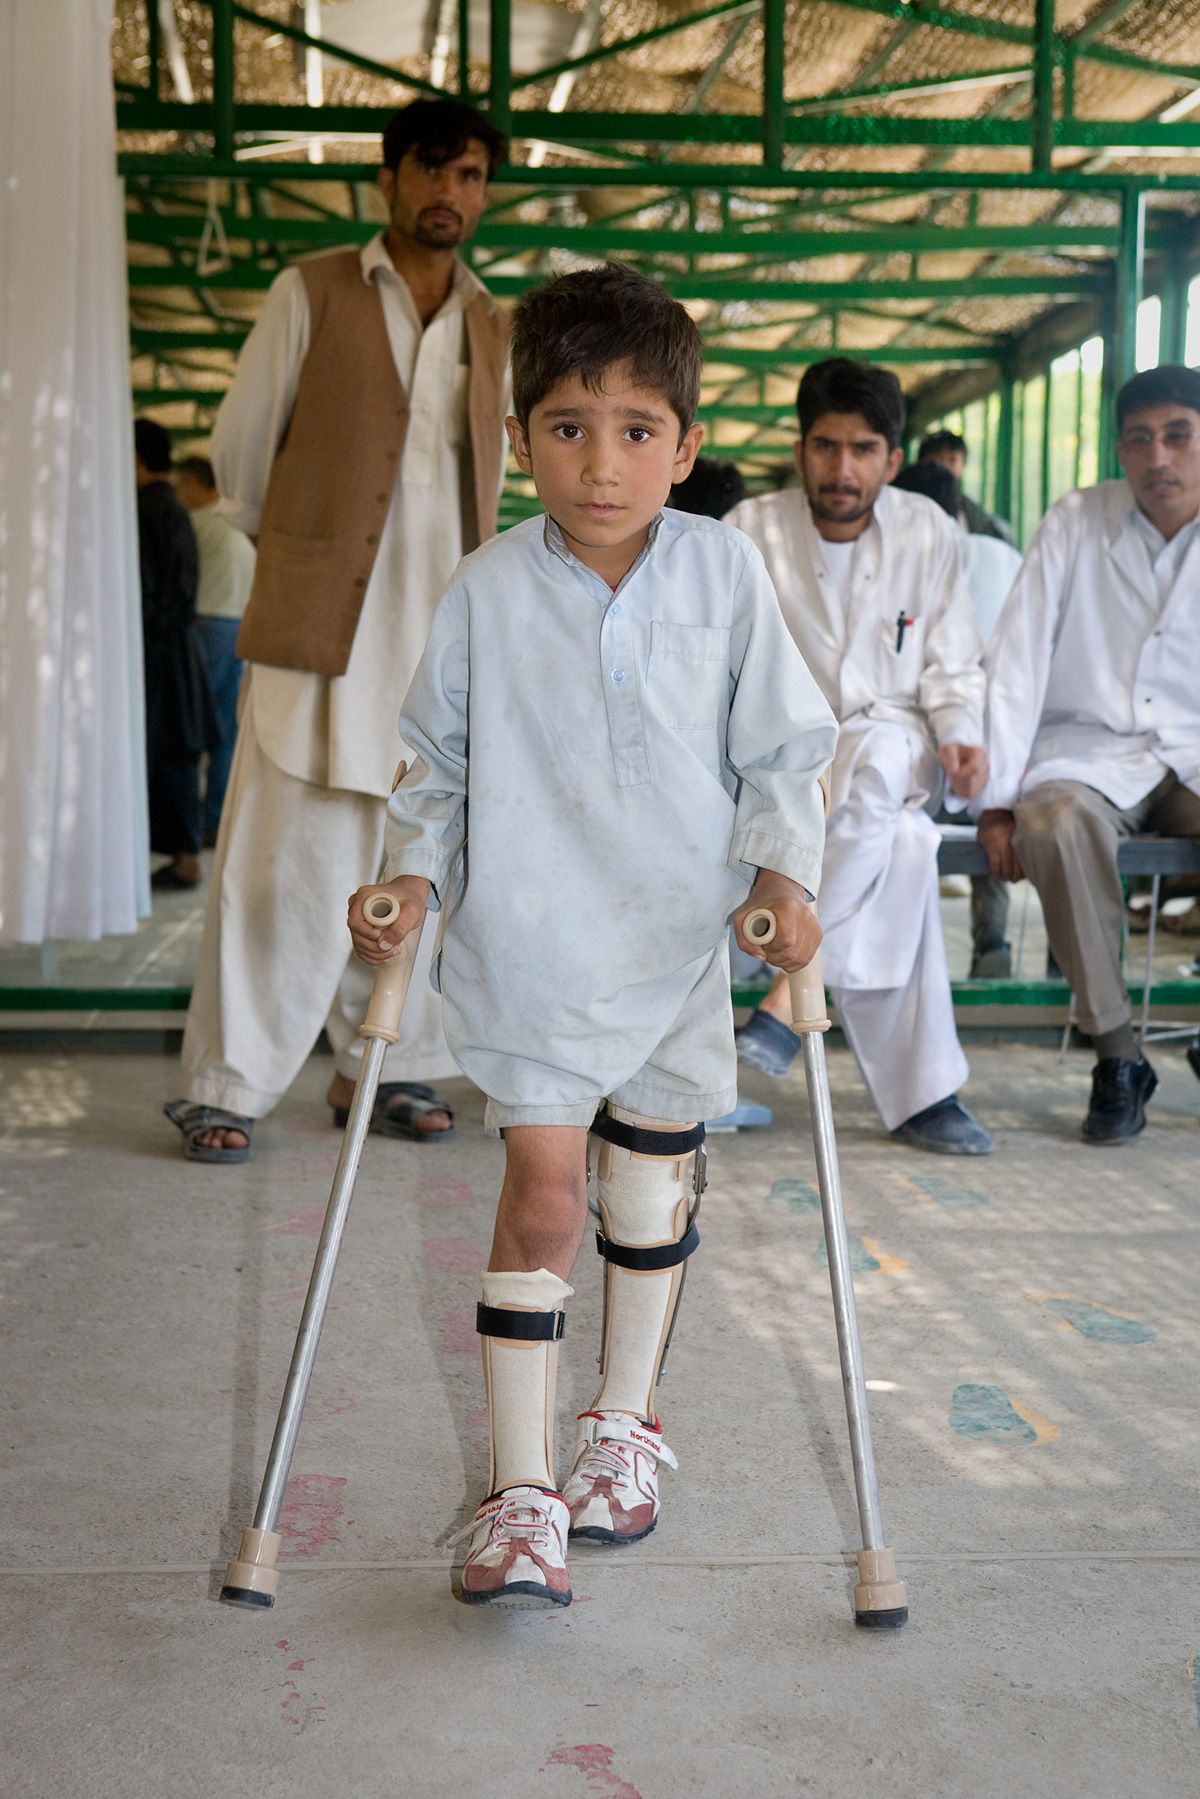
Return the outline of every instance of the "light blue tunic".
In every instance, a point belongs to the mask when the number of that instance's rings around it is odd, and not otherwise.
[[[390,800],[385,877],[427,875],[444,913],[439,977],[449,1046],[463,1072],[492,1099],[491,1123],[587,1123],[604,1095],[654,1117],[692,1120],[732,1106],[736,1082],[724,928],[760,867],[780,871],[816,894],[823,843],[823,804],[815,781],[833,757],[837,725],[788,632],[760,553],[744,534],[709,519],[667,510],[654,521],[646,548],[616,591],[571,554],[554,522],[537,517],[491,540],[462,562],[440,606],[403,710],[399,731],[420,757]]]

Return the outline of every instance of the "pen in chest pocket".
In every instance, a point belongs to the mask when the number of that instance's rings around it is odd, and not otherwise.
[[[895,648],[897,654],[902,653],[905,631],[915,625],[915,619],[907,615],[902,608],[898,614],[896,622],[896,639]]]

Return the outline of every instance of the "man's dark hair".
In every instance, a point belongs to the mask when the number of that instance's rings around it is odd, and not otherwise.
[[[136,453],[147,470],[155,474],[169,474],[172,464],[172,441],[170,433],[164,426],[146,417],[137,417],[134,422],[134,444]]]
[[[181,459],[176,466],[176,475],[184,475],[189,477],[200,485],[212,490],[216,491],[216,481],[212,462],[208,459],[197,455],[193,455]]]
[[[1148,408],[1173,405],[1185,407],[1200,412],[1200,370],[1176,364],[1168,364],[1136,374],[1120,388],[1116,397],[1117,429],[1123,429],[1127,417],[1131,414]]]
[[[960,435],[947,429],[942,429],[931,433],[922,439],[918,452],[918,462],[923,462],[928,458],[947,452],[962,454],[965,458],[968,454],[967,441]]]
[[[702,456],[697,458],[689,475],[671,488],[668,504],[691,514],[720,519],[746,497],[745,481],[735,463],[719,458]]]
[[[700,334],[689,314],[662,286],[620,263],[609,262],[603,266],[573,271],[523,295],[513,313],[511,346],[514,412],[524,427],[534,407],[563,380],[575,375],[593,392],[601,391],[608,370],[628,363],[634,383],[661,394],[678,417],[682,434],[690,428],[698,405],[702,354]]]
[[[394,114],[384,129],[382,141],[384,166],[394,172],[410,148],[424,165],[435,168],[464,154],[471,139],[479,142],[486,150],[489,180],[507,153],[507,139],[481,112],[460,102],[419,99]]]
[[[799,385],[796,404],[801,436],[806,436],[818,419],[828,413],[861,414],[872,430],[885,438],[890,452],[896,450],[902,442],[906,413],[903,394],[896,376],[885,369],[839,357],[816,363],[808,368]]]
[[[919,461],[901,469],[891,485],[901,490],[922,495],[937,504],[953,519],[957,521],[961,497],[959,484],[953,472],[942,463],[935,461]]]

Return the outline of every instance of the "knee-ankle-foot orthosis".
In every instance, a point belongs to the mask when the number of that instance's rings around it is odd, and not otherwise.
[[[482,1277],[482,1299],[477,1309],[477,1329],[480,1334],[489,1409],[491,1453],[490,1494],[519,1484],[553,1488],[553,1432],[558,1343],[564,1333],[564,1302],[573,1295],[572,1287],[544,1267],[534,1272],[485,1272]]]
[[[605,1264],[604,1325],[601,1352],[601,1383],[593,1409],[626,1411],[650,1420],[655,1416],[654,1393],[666,1357],[684,1283],[687,1260],[700,1242],[695,1220],[705,1185],[704,1126],[645,1118],[610,1105],[591,1126],[598,1141],[596,1158],[597,1198],[601,1222],[596,1244]]]

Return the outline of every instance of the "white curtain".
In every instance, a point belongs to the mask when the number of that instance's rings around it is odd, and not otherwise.
[[[110,66],[111,0],[0,0],[0,944],[130,933],[149,909],[147,804],[122,199],[114,165],[114,121]]]

